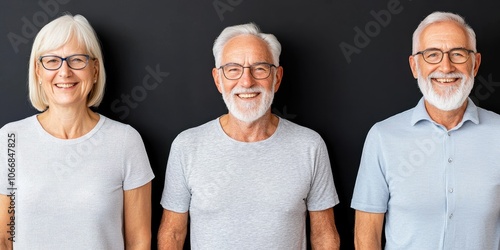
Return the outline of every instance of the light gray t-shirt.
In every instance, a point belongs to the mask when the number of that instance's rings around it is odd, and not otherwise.
[[[165,184],[161,204],[165,209],[180,213],[190,211],[191,249],[306,249],[306,211],[323,211],[334,206],[339,202],[334,185],[328,154],[324,141],[316,132],[281,118],[276,132],[269,138],[263,141],[248,143],[236,141],[226,135],[220,125],[218,118],[201,126],[184,131],[173,141],[167,166]]]
[[[0,193],[12,198],[11,206],[15,209],[14,249],[75,249],[124,249],[123,223],[123,192],[144,185],[154,178],[141,137],[136,130],[129,126],[109,119],[101,115],[98,123],[90,132],[80,138],[65,140],[53,137],[43,129],[35,116],[5,125],[0,131]]]

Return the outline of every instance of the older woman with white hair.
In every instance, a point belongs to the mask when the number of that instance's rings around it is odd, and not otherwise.
[[[29,63],[29,95],[31,103],[40,113],[19,121],[9,123],[0,129],[0,249],[35,249],[150,249],[151,239],[151,181],[154,177],[142,140],[138,132],[130,126],[114,121],[94,112],[91,108],[99,105],[103,97],[105,82],[105,72],[102,54],[97,36],[88,21],[81,15],[63,15],[43,27],[35,38]]]

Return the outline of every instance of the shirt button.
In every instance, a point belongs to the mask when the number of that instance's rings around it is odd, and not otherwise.
[[[449,188],[448,192],[449,190],[449,193],[453,193],[454,189],[453,191],[453,188]]]
[[[450,163],[454,160],[451,158],[449,158],[448,161]]]
[[[449,216],[449,219],[452,219],[453,215],[453,214],[452,212]]]
[[[447,132],[447,135],[450,136],[451,136],[451,132]]]

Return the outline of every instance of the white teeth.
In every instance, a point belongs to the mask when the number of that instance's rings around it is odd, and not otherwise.
[[[249,93],[245,94],[239,94],[237,95],[241,98],[251,98],[257,96],[257,94],[253,93]]]
[[[452,82],[456,80],[455,78],[436,78],[436,82],[437,81],[444,83],[447,83]]]
[[[62,88],[69,88],[74,86],[75,85],[77,84],[73,83],[68,83],[64,84],[62,83],[60,84],[56,84],[57,87]]]

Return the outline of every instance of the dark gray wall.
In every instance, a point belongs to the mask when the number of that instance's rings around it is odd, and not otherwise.
[[[3,1],[0,6],[0,126],[36,113],[27,100],[27,64],[34,35],[44,24],[65,12],[84,15],[91,23],[102,41],[108,78],[105,99],[97,112],[135,127],[143,136],[155,174],[153,198],[153,230],[155,239],[162,209],[159,202],[163,186],[165,166],[171,142],[179,132],[217,117],[226,111],[221,97],[214,85],[210,74],[214,63],[211,51],[213,41],[224,27],[253,21],[266,32],[275,34],[282,43],[283,49],[281,63],[284,68],[284,79],[273,106],[274,112],[299,124],[312,128],[321,134],[328,145],[336,184],[342,202],[335,209],[337,225],[341,234],[343,249],[352,249],[353,213],[349,206],[365,135],[373,123],[414,106],[421,96],[408,66],[408,57],[411,52],[411,34],[423,17],[436,9],[461,13],[477,32],[478,49],[484,56],[471,97],[482,107],[500,113],[500,77],[498,60],[500,39],[500,11],[494,0],[478,0],[465,3],[449,0],[444,1],[392,0],[383,1],[283,0],[275,1],[251,0],[234,0],[102,1],[50,0],[28,1]]]

